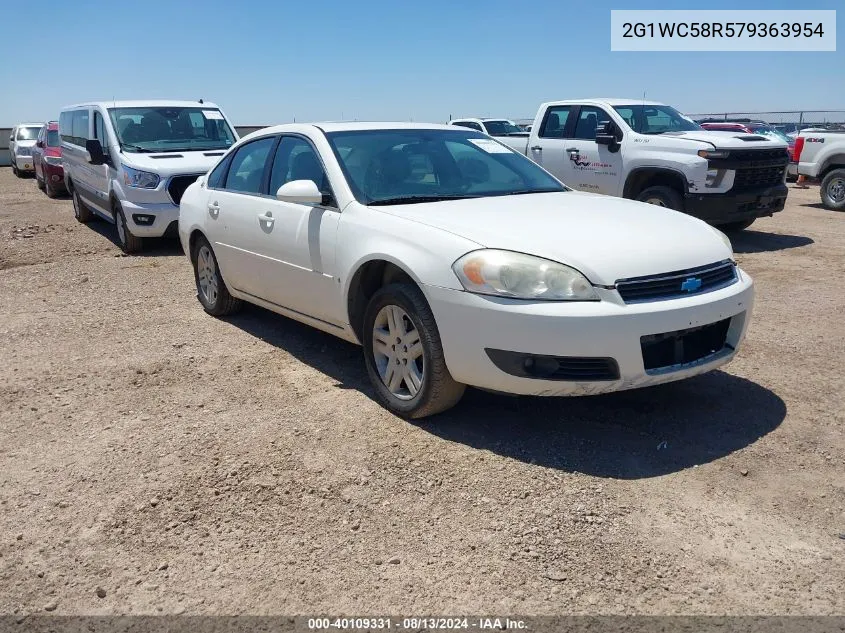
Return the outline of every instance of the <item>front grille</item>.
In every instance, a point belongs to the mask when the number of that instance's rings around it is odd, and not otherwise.
[[[727,260],[705,266],[662,274],[618,280],[616,284],[616,288],[623,300],[627,303],[669,299],[716,290],[731,284],[737,280],[736,266],[732,261]]]
[[[15,152],[19,155],[22,156],[31,156],[32,154],[32,148],[27,146],[25,147],[20,147],[16,148]]]
[[[619,370],[617,362],[612,358],[590,357],[561,357],[546,355],[529,354],[488,348],[486,352],[491,361],[501,370],[513,376],[548,380],[585,382],[590,381],[607,381],[619,379]]]
[[[640,340],[644,366],[646,370],[657,370],[696,362],[718,353],[725,348],[727,335],[731,319],[729,318],[710,324],[688,329],[664,333],[642,336]]]
[[[788,158],[788,153],[785,147],[776,149],[760,149],[730,150],[730,159],[735,160],[755,162],[779,160]]]
[[[187,188],[193,183],[194,183],[201,174],[196,174],[192,175],[181,175],[171,177],[167,186],[167,190],[174,204],[179,205],[182,196]]]
[[[733,188],[733,191],[740,191],[771,186],[775,186],[783,182],[784,174],[786,168],[782,166],[774,167],[752,168],[747,169],[743,168],[736,171]]]

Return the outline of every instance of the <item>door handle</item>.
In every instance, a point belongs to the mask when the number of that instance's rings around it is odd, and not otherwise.
[[[218,203],[216,201],[208,204],[207,207],[210,215],[216,218],[219,213],[220,208]]]
[[[533,151],[542,151],[542,147],[538,145],[536,145],[529,148]]]
[[[566,148],[565,152],[566,151],[569,152],[577,152],[580,150],[577,148],[574,147],[570,148]]]
[[[265,213],[258,215],[259,222],[263,223],[267,223],[269,225],[273,225],[274,219],[269,211]]]

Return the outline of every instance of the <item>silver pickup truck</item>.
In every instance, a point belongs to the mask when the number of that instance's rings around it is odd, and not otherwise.
[[[798,174],[821,179],[820,191],[822,204],[828,209],[840,211],[845,210],[845,130],[802,130],[797,138],[794,151],[794,159],[798,164]]]

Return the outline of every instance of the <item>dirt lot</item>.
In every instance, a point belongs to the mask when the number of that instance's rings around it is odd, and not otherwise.
[[[195,297],[191,268],[175,242],[160,242],[142,256],[121,257],[108,223],[76,224],[69,199],[48,200],[31,179],[17,180],[6,167],[0,171],[0,399],[0,612],[69,614],[166,613],[548,614],[571,613],[845,614],[845,215],[821,209],[817,189],[790,191],[788,209],[734,239],[738,260],[756,278],[758,296],[748,338],[737,360],[722,371],[671,385],[615,395],[575,399],[522,399],[471,391],[456,409],[432,421],[413,425],[392,416],[373,402],[358,348],[256,307],[226,321],[204,315]]]

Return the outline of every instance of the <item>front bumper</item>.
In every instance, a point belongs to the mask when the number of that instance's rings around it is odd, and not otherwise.
[[[34,164],[32,156],[20,155],[15,154],[14,159],[16,167],[20,171],[30,171],[34,172]]]
[[[784,184],[738,193],[730,192],[723,194],[685,194],[684,212],[713,225],[732,223],[771,215],[776,212],[783,210],[788,192],[788,187]]]
[[[709,371],[730,362],[744,336],[753,305],[753,282],[747,274],[738,270],[738,281],[727,288],[683,298],[625,305],[615,290],[599,290],[603,300],[596,302],[529,302],[490,297],[439,287],[425,286],[424,290],[436,319],[443,346],[447,366],[454,379],[461,383],[504,393],[546,396],[566,396],[589,395],[642,387],[679,380]],[[512,375],[497,367],[485,349],[505,350],[525,354],[614,359],[618,367],[618,380],[584,381],[549,380]],[[730,319],[725,347],[719,352],[691,363],[646,371],[640,337],[688,329],[725,320]]]
[[[174,235],[179,217],[179,207],[169,203],[137,203],[125,200],[120,200],[121,206],[130,232],[137,237],[158,237]]]

